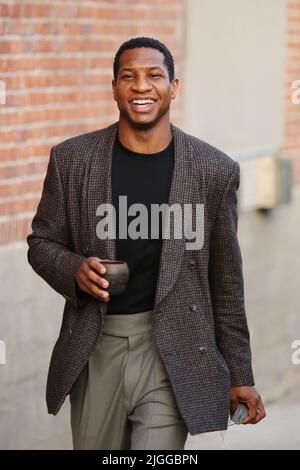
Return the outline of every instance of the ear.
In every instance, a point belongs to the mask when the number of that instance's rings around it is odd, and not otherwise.
[[[179,84],[179,80],[177,79],[173,79],[173,81],[171,83],[171,99],[175,99],[177,92]]]
[[[114,100],[117,101],[117,96],[116,85],[116,81],[114,78],[112,81],[112,88]]]

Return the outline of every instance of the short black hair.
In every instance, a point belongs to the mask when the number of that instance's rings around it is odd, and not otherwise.
[[[142,47],[147,48],[151,48],[159,50],[163,54],[165,59],[165,63],[168,69],[169,79],[171,82],[174,78],[174,62],[172,54],[166,46],[158,40],[153,38],[147,37],[137,37],[129,40],[122,44],[119,48],[115,56],[113,66],[114,78],[116,81],[120,65],[120,56],[125,50]]]

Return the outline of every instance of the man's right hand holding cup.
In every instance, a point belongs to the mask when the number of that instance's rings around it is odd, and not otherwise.
[[[80,289],[85,292],[100,300],[107,302],[109,301],[109,293],[103,289],[107,289],[109,285],[109,281],[100,276],[106,273],[106,267],[101,263],[101,259],[97,257],[89,257],[82,263],[77,271],[76,276],[76,281]]]

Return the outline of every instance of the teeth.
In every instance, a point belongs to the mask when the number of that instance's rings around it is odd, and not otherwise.
[[[154,103],[154,100],[149,99],[141,100],[135,99],[131,102],[134,104],[142,104],[140,105],[146,104],[150,104]]]

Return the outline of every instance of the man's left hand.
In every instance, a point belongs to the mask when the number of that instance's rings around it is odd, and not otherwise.
[[[230,412],[231,418],[241,403],[245,404],[248,408],[248,415],[242,422],[242,424],[256,424],[266,416],[266,414],[262,400],[259,394],[253,386],[243,386],[239,387],[231,387],[230,400]]]

